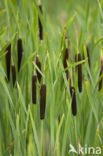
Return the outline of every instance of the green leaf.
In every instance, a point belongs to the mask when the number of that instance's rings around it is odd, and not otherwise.
[[[25,66],[29,63],[30,59],[31,61],[32,59],[35,55],[35,51],[31,56],[28,57],[24,63],[21,68],[21,70],[23,70]]]
[[[30,118],[32,125],[34,136],[35,141],[36,143],[38,154],[40,156],[41,156],[41,152],[40,145],[37,134],[37,129],[36,131],[35,123],[33,119],[32,113],[31,112],[30,107],[29,105]]]
[[[20,101],[25,112],[27,114],[26,106],[25,103],[24,98],[22,94],[21,89],[17,81],[17,86],[19,94]]]

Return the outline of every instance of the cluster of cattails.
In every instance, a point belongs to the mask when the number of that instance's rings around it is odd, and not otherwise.
[[[36,67],[37,65],[38,69],[36,69],[36,75],[33,75],[32,78],[32,103],[35,104],[36,104],[36,98],[37,94],[36,91],[37,87],[36,89],[37,83],[37,78],[40,84],[42,76],[40,72],[41,70],[41,63],[38,56],[36,56]],[[40,119],[43,120],[45,115],[45,111],[46,99],[46,85],[44,84],[41,85],[40,94]],[[43,28],[42,23],[40,17],[38,17],[38,22],[39,32],[39,36],[40,40],[43,40]],[[42,15],[43,12],[42,7],[42,6],[39,0],[39,4],[38,7],[39,5],[39,9]]]
[[[38,17],[38,21],[39,31],[39,36],[40,40],[43,40],[43,27],[41,22],[40,17]],[[40,2],[39,4],[39,8],[41,13],[43,13],[42,6]]]
[[[40,94],[40,119],[43,120],[45,116],[45,112],[46,102],[46,85],[44,84],[41,85]],[[36,68],[36,74],[32,76],[32,103],[35,104],[36,104],[37,99],[36,101],[37,97],[36,99],[37,95],[37,78],[40,84],[41,80],[42,77],[41,74]],[[36,64],[39,70],[41,71],[41,63],[38,56],[36,56]]]
[[[11,65],[11,43],[6,49],[6,63],[7,77],[7,81],[10,81],[10,68],[12,72],[12,77],[13,85],[14,87],[16,80],[16,69],[14,64]],[[17,42],[17,46],[18,60],[18,71],[20,71],[20,67],[22,58],[23,49],[22,44],[22,40],[20,39],[19,38]]]
[[[38,56],[36,56],[36,67],[37,65],[38,69],[36,69],[36,75],[33,75],[32,78],[32,103],[35,104],[36,104],[36,95],[37,97],[36,91],[37,87],[36,89],[37,83],[37,78],[40,84],[42,76],[40,72],[41,70],[41,63]],[[41,85],[40,94],[40,118],[41,120],[44,119],[45,113],[46,97],[46,85],[44,84]],[[42,23],[40,17],[38,17],[38,22],[39,32],[39,36],[40,40],[43,40],[43,28]],[[38,7],[39,5],[39,9],[42,15],[43,12],[42,7],[42,6],[39,0],[39,4]]]
[[[77,112],[76,95],[75,90],[75,88],[71,85],[72,81],[71,83],[71,78],[69,78],[68,73],[68,69],[66,69],[68,66],[69,52],[68,44],[69,46],[68,42],[69,44],[67,36],[65,36],[66,43],[66,47],[64,55],[64,63],[63,61],[64,66],[65,70],[66,68],[65,72],[67,80],[70,80],[70,92],[72,99],[71,105],[72,109],[72,112],[73,116],[76,116]],[[79,82],[78,81],[79,90],[80,92],[82,88],[82,84],[79,83],[83,80],[82,79],[82,72],[81,65],[78,65],[78,76]],[[78,55],[78,61],[82,60],[81,59],[81,57],[79,53]]]
[[[40,90],[40,118],[42,121],[45,117],[45,113],[46,101],[46,84],[42,84]],[[32,103],[35,104],[36,104],[36,95],[37,97],[36,90],[37,89],[36,86],[37,86],[36,81],[36,77],[37,79],[36,75],[33,75],[32,78]]]
[[[44,84],[41,85],[40,94],[40,119],[43,120],[45,116],[45,112],[46,102],[46,85]],[[36,104],[36,99],[37,93],[36,92],[37,88],[36,85],[37,87],[36,81],[37,83],[37,77],[38,76],[34,75],[32,77],[32,103],[35,104]]]
[[[76,95],[75,88],[74,87],[70,85],[70,91],[72,98],[72,114],[75,116],[77,113],[77,108],[76,99]],[[82,64],[78,64],[77,66],[78,74],[78,88],[79,92],[82,92]],[[79,52],[76,56],[75,54],[75,62],[77,62],[78,60],[78,62],[82,60],[81,55]]]

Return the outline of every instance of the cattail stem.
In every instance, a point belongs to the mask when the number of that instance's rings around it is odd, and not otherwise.
[[[34,75],[32,77],[32,103],[35,104],[36,104],[36,85],[37,77],[38,76]]]
[[[21,62],[22,58],[23,51],[22,40],[20,37],[17,42],[17,46],[18,58],[18,71],[20,71]]]
[[[11,58],[11,44],[7,47],[6,52],[7,50],[6,58],[6,62],[7,74],[7,79],[9,82],[10,78],[10,70]]]
[[[39,34],[40,40],[43,40],[43,27],[39,16],[38,18],[38,22],[39,30]],[[42,5],[40,4],[39,3],[39,8],[41,13],[43,13],[42,9]]]
[[[72,85],[70,88],[70,92],[72,97],[72,112],[73,116],[76,116],[77,112],[76,99],[75,89]]]
[[[67,60],[68,62],[69,53],[69,49],[67,47],[65,51],[64,62],[64,68],[67,68],[68,67]],[[67,80],[68,80],[68,70],[65,71]]]
[[[16,70],[14,65],[11,66],[12,70],[12,75],[13,87],[14,87],[16,80]]]
[[[45,112],[46,102],[46,85],[44,84],[42,84],[40,91],[40,119],[43,120],[45,116]]]
[[[82,92],[82,65],[80,63],[78,66],[78,86],[79,92]],[[78,57],[78,61],[81,61],[81,56],[79,52]]]
[[[39,58],[40,57],[36,56],[36,64],[40,71],[41,71],[41,64],[39,60]],[[37,77],[40,83],[41,79],[41,74],[36,68]]]
[[[43,133],[43,120],[41,120],[41,156],[43,156],[43,144],[44,140]]]

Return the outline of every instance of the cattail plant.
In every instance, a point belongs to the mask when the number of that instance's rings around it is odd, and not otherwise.
[[[77,112],[77,108],[76,104],[77,106],[76,102],[76,98],[75,89],[72,85],[70,88],[70,92],[72,97],[72,112],[73,116],[76,116]]]
[[[18,58],[18,71],[20,71],[21,62],[22,58],[23,51],[22,40],[20,37],[17,42],[17,46]]]
[[[38,76],[34,75],[32,77],[32,103],[35,104],[36,104],[36,85],[37,77]]]
[[[39,34],[40,40],[43,40],[43,27],[39,16],[38,18],[38,22],[39,30]],[[42,8],[42,6],[40,2],[39,4],[39,8],[41,13],[43,13]]]
[[[15,65],[12,65],[11,67],[12,71],[12,75],[13,87],[15,85],[16,79],[16,72]]]
[[[41,71],[41,61],[40,63],[39,58],[40,57],[36,56],[36,64],[40,71]],[[37,77],[40,83],[41,79],[41,74],[36,68]]]
[[[42,84],[40,91],[40,119],[43,120],[45,116],[45,112],[46,102],[46,85],[44,84]]]
[[[79,92],[82,92],[82,65],[80,64],[76,67],[78,67],[78,86]],[[81,56],[79,52],[78,55],[78,61],[81,61]]]
[[[66,48],[64,58],[64,68],[67,68],[68,66],[67,62],[68,60],[69,54],[69,50],[70,49]],[[67,80],[68,80],[68,69],[65,71]]]
[[[103,73],[103,59],[101,59],[101,63],[100,70],[100,77]],[[99,83],[99,92],[102,88],[102,80],[103,82],[102,78]]]
[[[6,55],[6,63],[7,75],[7,79],[9,82],[10,78],[10,71],[11,57],[11,44],[7,47],[6,52],[7,52]]]

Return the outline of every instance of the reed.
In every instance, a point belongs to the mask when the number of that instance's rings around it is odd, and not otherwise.
[[[38,76],[34,75],[32,77],[32,103],[35,104],[36,104],[36,87],[37,77]]]
[[[11,43],[6,49],[6,53],[7,51],[6,56],[6,62],[7,76],[7,81],[11,80],[10,79],[10,72],[11,58]]]
[[[17,42],[17,47],[18,59],[18,71],[19,73],[20,69],[22,58],[23,52],[22,39],[20,37]]]
[[[45,113],[46,101],[46,85],[44,84],[41,85],[40,94],[40,118],[42,121],[45,117]]]

